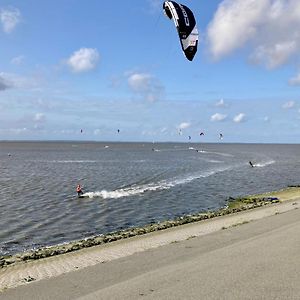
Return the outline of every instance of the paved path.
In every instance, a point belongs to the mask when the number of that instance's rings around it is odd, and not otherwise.
[[[55,277],[20,286],[0,293],[0,299],[98,299],[228,299],[300,299],[300,209],[293,210],[201,236],[140,252],[132,255],[91,266]]]

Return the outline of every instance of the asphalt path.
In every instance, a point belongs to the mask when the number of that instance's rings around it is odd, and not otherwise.
[[[222,230],[206,235],[178,242],[141,252],[122,258],[99,264],[51,278],[34,282],[4,291],[0,294],[0,299],[88,299],[226,299],[300,299],[300,209],[293,210]]]

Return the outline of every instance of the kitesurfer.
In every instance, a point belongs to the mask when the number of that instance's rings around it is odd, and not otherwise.
[[[250,160],[249,162],[250,166],[253,167],[255,166],[253,164]]]
[[[80,185],[81,184],[78,184],[76,189],[78,196],[82,195],[83,193],[82,189]]]

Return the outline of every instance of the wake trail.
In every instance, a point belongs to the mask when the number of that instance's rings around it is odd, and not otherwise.
[[[259,168],[264,167],[265,167],[274,163],[276,162],[273,160],[268,161],[259,163],[254,163],[253,166],[256,167],[261,167]]]
[[[141,195],[146,192],[153,191],[157,191],[168,190],[178,185],[186,184],[195,180],[202,178],[208,177],[218,173],[226,171],[233,167],[224,167],[217,169],[213,170],[209,170],[201,173],[195,173],[184,176],[171,179],[167,180],[161,180],[157,182],[153,182],[145,184],[138,185],[134,184],[134,185],[123,188],[118,189],[111,191],[104,190],[92,192],[87,192],[82,195],[90,198],[99,197],[105,199],[116,199],[130,196]]]
[[[234,157],[234,155],[228,153],[216,152],[212,151],[200,150],[196,150],[197,152],[202,153],[209,154],[213,154],[221,156],[230,157]]]

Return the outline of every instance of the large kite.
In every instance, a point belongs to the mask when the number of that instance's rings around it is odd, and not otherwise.
[[[184,5],[177,3],[174,1],[165,1],[163,4],[163,8],[164,12],[168,18],[173,20],[177,29],[182,49],[186,57],[190,61],[192,61],[197,51],[198,39],[199,36],[194,16],[192,12],[189,8]]]

